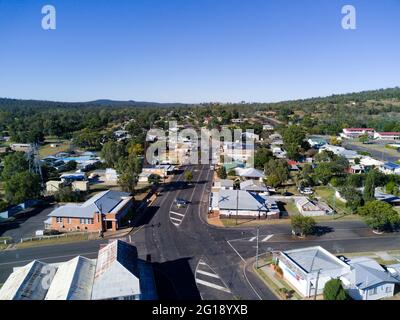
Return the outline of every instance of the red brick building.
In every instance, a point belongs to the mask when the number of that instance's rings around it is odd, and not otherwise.
[[[133,203],[133,197],[128,193],[109,190],[97,194],[85,202],[80,204],[71,203],[58,207],[49,214],[49,218],[45,222],[46,228],[63,232],[78,231],[108,231],[106,230],[116,231],[121,224],[123,217],[125,217]]]

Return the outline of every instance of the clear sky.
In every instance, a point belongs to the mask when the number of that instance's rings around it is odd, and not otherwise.
[[[41,99],[65,101],[84,101],[106,99],[169,102],[242,101],[255,101],[266,102],[400,86],[400,0],[164,0],[44,0],[0,0],[0,97]],[[53,4],[57,11],[57,30],[44,31],[41,26],[41,7],[47,4]],[[346,4],[353,4],[357,11],[357,30],[344,30],[341,26],[341,7]]]

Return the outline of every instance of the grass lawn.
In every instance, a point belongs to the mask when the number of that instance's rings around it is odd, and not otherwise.
[[[39,147],[39,154],[40,158],[45,158],[45,157],[53,155],[60,152],[65,152],[69,150],[71,145],[70,141],[66,140],[56,140],[46,139],[45,143]],[[51,144],[52,143],[59,143],[59,146],[55,147],[54,148],[50,146]]]
[[[298,215],[299,213],[299,212],[294,202],[295,201],[290,200],[286,200],[284,201],[280,201],[283,205],[285,211],[289,213],[287,214],[290,216],[294,215]]]
[[[315,190],[316,195],[320,197],[339,214],[352,214],[351,211],[347,208],[345,203],[335,198],[335,191],[332,187],[326,186],[319,186],[321,187],[316,187]]]
[[[45,239],[41,240],[29,241],[21,243],[16,244],[15,247],[19,249],[24,248],[36,247],[38,246],[55,245],[69,243],[74,242],[87,241],[91,238],[89,233],[87,234],[83,234],[68,236],[66,236],[58,238]]]

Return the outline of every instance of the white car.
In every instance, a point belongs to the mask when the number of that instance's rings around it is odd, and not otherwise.
[[[314,193],[314,192],[311,188],[307,187],[303,189],[300,189],[300,193],[302,194],[309,195]]]

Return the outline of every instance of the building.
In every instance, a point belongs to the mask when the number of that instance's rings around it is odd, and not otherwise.
[[[30,144],[18,143],[14,143],[10,145],[11,149],[11,150],[19,152],[31,152],[32,150],[32,145]]]
[[[327,144],[321,147],[320,147],[319,151],[320,153],[324,151],[329,151],[337,155],[345,158],[349,160],[349,161],[353,161],[357,158],[360,158],[360,156],[357,152],[352,150],[348,150],[344,148],[339,146],[335,146]]]
[[[51,229],[65,232],[72,231],[104,231],[108,230],[115,231],[122,225],[122,220],[132,206],[133,198],[129,193],[109,190],[97,194],[85,202],[80,204],[73,203],[60,206],[52,211],[48,216],[50,218],[45,221],[46,227]]]
[[[265,177],[264,173],[261,171],[257,169],[253,168],[236,168],[235,171],[236,175],[244,179],[256,179],[260,181],[262,181]]]
[[[399,283],[400,281],[394,277],[373,259],[365,257],[360,257],[358,258],[354,258],[347,262],[351,269],[351,270],[348,274],[344,275],[340,278],[348,294],[355,300],[376,300],[393,296],[394,294],[395,284]]]
[[[327,142],[324,138],[320,137],[310,137],[307,141],[312,148],[318,149],[323,146],[327,144]]]
[[[81,181],[85,181],[87,180],[87,176],[85,173],[81,172],[76,172],[74,173],[65,173],[60,176],[61,181],[66,182]]]
[[[391,141],[400,140],[400,132],[375,132],[374,135],[374,139],[379,140],[387,141]]]
[[[107,168],[105,171],[105,181],[109,183],[113,183],[117,184],[118,182],[118,174],[116,170],[111,168]]]
[[[295,204],[300,214],[304,216],[323,216],[328,214],[332,214],[334,213],[333,209],[328,206],[328,205],[324,203],[311,200],[305,197],[300,197],[295,199]]]
[[[165,177],[174,173],[175,169],[176,168],[172,165],[166,164],[161,164],[159,165],[152,166],[150,167],[146,167],[142,169],[142,173],[148,173],[158,175],[162,177]]]
[[[380,161],[368,156],[361,156],[360,159],[360,165],[361,165],[365,168],[367,168],[378,167],[384,164],[384,162]]]
[[[65,262],[50,264],[35,260],[24,266],[15,268],[0,290],[0,300],[156,300],[157,296],[152,267],[149,263],[138,259],[137,251],[135,247],[125,242],[119,240],[115,240],[99,250],[97,259],[89,259],[85,257],[79,256]]]
[[[309,297],[323,293],[324,286],[329,280],[341,277],[343,275],[348,274],[351,270],[350,266],[320,246],[312,247],[285,251],[275,253],[274,258],[278,265],[282,269],[284,279],[288,281],[303,297]]]
[[[359,164],[353,164],[355,165],[351,165],[348,169],[348,173],[353,174],[361,174],[366,172],[366,171],[363,165]]]
[[[61,181],[51,180],[46,182],[46,193],[49,194],[53,194],[58,192],[65,184],[65,182]]]
[[[343,129],[343,132],[339,135],[344,138],[351,139],[358,138],[363,135],[367,135],[372,138],[374,137],[375,131],[373,128],[347,128]]]
[[[10,148],[5,146],[6,147],[0,147],[0,154],[5,154],[9,152]]]
[[[214,183],[213,189],[218,190],[222,189],[229,190],[233,190],[234,184],[233,180],[225,179],[220,179],[222,180],[216,181]]]
[[[210,213],[229,218],[247,218],[270,219],[279,219],[280,215],[280,211],[275,200],[269,197],[263,196],[253,192],[249,192],[241,190],[229,190],[221,189],[220,191],[211,193],[210,202],[210,207],[209,209]]]
[[[246,180],[240,183],[240,190],[242,190],[250,192],[262,193],[265,195],[269,195],[269,191],[265,184],[262,181],[250,179],[251,180]]]
[[[231,159],[236,162],[236,161],[241,162],[247,162],[250,158],[254,158],[254,156],[255,148],[253,143],[230,142],[229,142],[225,142],[223,146],[223,154],[225,158]]]
[[[264,124],[263,126],[263,130],[268,131],[272,131],[274,130],[274,126],[270,124]]]
[[[379,167],[379,169],[382,173],[387,174],[396,174],[396,175],[400,174],[400,165],[392,162],[388,162]]]
[[[72,190],[75,191],[80,191],[85,192],[89,191],[90,187],[89,181],[73,181],[71,184]]]

